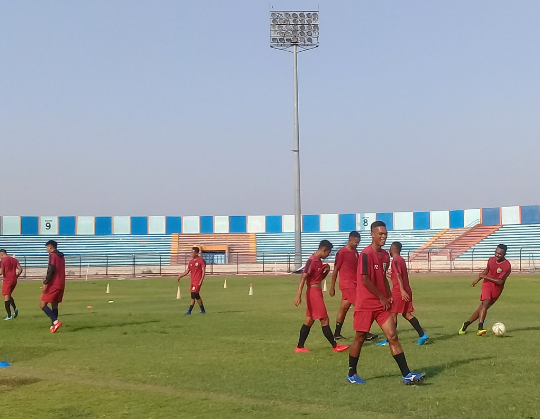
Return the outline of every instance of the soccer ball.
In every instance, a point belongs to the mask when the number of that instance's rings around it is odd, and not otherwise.
[[[498,336],[502,336],[505,334],[506,330],[506,328],[504,324],[500,322],[496,322],[492,327],[492,330],[495,335]]]

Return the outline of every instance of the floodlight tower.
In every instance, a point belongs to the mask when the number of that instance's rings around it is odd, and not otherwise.
[[[301,221],[300,166],[299,128],[298,109],[298,87],[297,56],[298,52],[302,52],[315,48],[319,46],[319,11],[270,11],[270,47],[293,53],[294,99],[294,148],[292,151],[295,155],[295,256],[294,261],[295,269],[299,269],[302,265]]]

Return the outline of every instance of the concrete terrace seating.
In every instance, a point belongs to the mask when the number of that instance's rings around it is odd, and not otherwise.
[[[540,224],[530,224],[528,225],[509,225],[503,226],[498,230],[461,254],[458,259],[487,259],[493,255],[497,245],[501,243],[506,244],[508,248],[507,258],[516,260],[520,258],[520,248],[522,259],[528,258],[531,256],[536,259],[540,258]]]
[[[264,257],[264,262],[287,262],[290,254],[292,262],[294,250],[294,233],[282,233],[276,234],[260,233],[256,235],[257,239],[257,262],[262,262]],[[333,261],[335,256],[336,251],[347,243],[349,232],[319,232],[317,233],[302,233],[302,240],[303,260],[306,260],[317,248],[321,240],[326,239],[331,241],[334,245],[334,250],[327,261]],[[403,245],[403,256],[407,257],[407,252],[416,250],[434,236],[440,230],[404,230],[402,231],[389,231],[386,248],[388,249],[393,241],[400,241]],[[361,241],[359,249],[366,247],[371,241],[370,233],[366,231],[360,231]]]

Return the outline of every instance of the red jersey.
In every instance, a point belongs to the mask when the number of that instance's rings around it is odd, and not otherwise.
[[[357,290],[355,311],[372,311],[385,310],[379,298],[370,292],[362,283],[361,275],[368,275],[370,280],[374,283],[375,287],[384,295],[388,297],[386,289],[386,272],[388,268],[390,260],[389,253],[382,249],[378,255],[370,244],[361,253],[358,261],[357,276]]]
[[[307,261],[303,272],[307,274],[306,282],[308,286],[318,284],[322,281],[324,264],[320,258],[314,255],[312,255]]]
[[[487,268],[487,276],[491,278],[498,279],[502,279],[511,269],[511,265],[509,261],[505,260],[499,264],[494,256],[488,259]],[[497,285],[490,281],[484,280],[483,283],[489,283],[492,285],[502,288],[504,288],[504,284],[502,285]]]
[[[405,261],[401,255],[396,255],[392,261],[391,278],[393,286],[392,291],[393,294],[398,295],[401,300],[401,292],[398,281],[397,275],[398,273],[401,275],[404,289],[410,296],[411,292],[411,288],[409,283],[408,272],[407,266]]]
[[[198,288],[203,275],[203,269],[206,265],[204,260],[201,256],[190,260],[188,267],[190,271],[190,277],[191,287],[196,287]]]
[[[64,254],[56,250],[54,252],[49,254],[49,266],[54,266],[54,272],[51,280],[47,284],[47,290],[46,292],[50,293],[57,290],[64,290],[65,286],[65,261]]]
[[[344,246],[337,252],[335,260],[335,269],[339,271],[339,289],[342,290],[351,288],[356,289],[358,260],[358,251],[355,249],[351,250]]]
[[[20,264],[16,258],[10,256],[6,256],[0,260],[0,266],[4,271],[3,276],[3,280],[12,283],[17,281],[17,266]]]

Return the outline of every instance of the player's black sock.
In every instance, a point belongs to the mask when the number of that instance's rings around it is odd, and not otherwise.
[[[194,307],[194,305],[190,305],[188,311],[189,312],[191,313]]]
[[[53,324],[57,319],[57,318],[54,312],[49,306],[45,305],[42,309],[51,320]]]
[[[204,312],[205,310],[204,306],[202,303],[200,306],[200,310]]]
[[[11,317],[12,316],[11,312],[11,308],[10,301],[5,301],[5,307],[8,317]]]
[[[409,320],[410,324],[412,325],[419,335],[419,337],[422,337],[424,334],[424,332],[417,318],[415,317],[413,317],[413,318]]]
[[[410,372],[410,371],[408,367],[404,353],[403,352],[401,353],[393,356],[399,367],[401,371],[403,377],[407,376]]]
[[[469,321],[465,321],[467,322],[464,322],[463,327],[464,332],[470,325],[472,323]]]
[[[350,355],[349,356],[349,369],[348,376],[350,377],[354,376],[357,372],[357,366],[359,359],[359,355],[358,357],[354,357]]]
[[[325,325],[327,326],[322,326],[322,329],[323,333],[333,348],[335,348],[337,344],[334,336],[329,325]]]
[[[484,322],[479,322],[478,325],[478,330],[481,331],[479,330],[484,330]]]
[[[58,308],[53,308],[52,310],[56,318],[58,318],[59,312],[58,313]]]
[[[334,336],[339,336],[341,335],[341,331],[343,324],[342,322],[336,322],[336,326]]]
[[[12,296],[9,301],[10,301],[10,303],[15,311],[16,308],[17,309],[15,302]]]
[[[308,325],[303,324],[300,330],[300,332],[299,341],[297,346],[300,348],[303,348],[308,336],[309,335],[311,326],[306,326]]]

